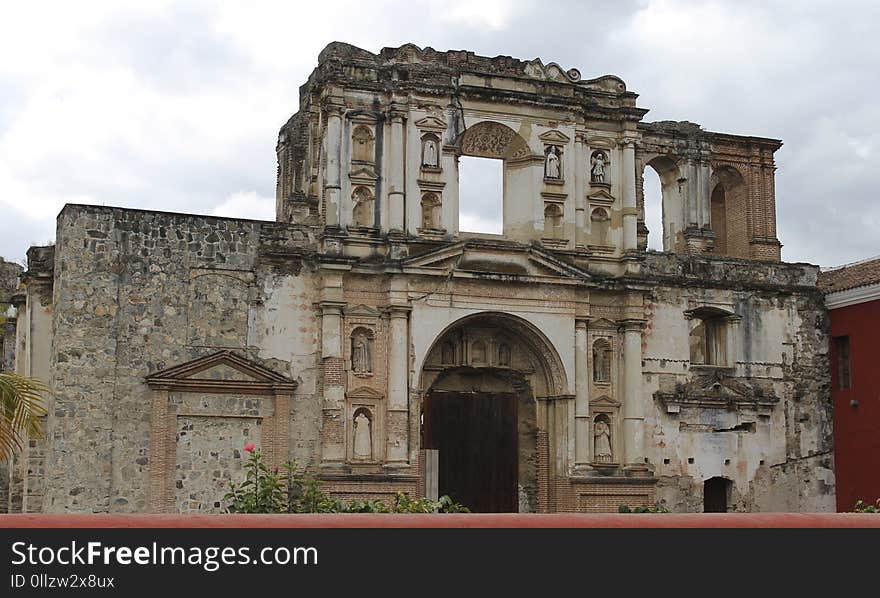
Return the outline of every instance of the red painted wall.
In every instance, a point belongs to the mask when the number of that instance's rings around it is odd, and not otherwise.
[[[837,505],[838,511],[850,511],[858,499],[872,503],[880,497],[880,300],[830,310],[831,348],[832,394],[834,406],[834,435]],[[841,390],[838,378],[837,351],[834,337],[849,336],[851,379],[851,389]],[[851,400],[858,400],[858,406],[851,406]]]

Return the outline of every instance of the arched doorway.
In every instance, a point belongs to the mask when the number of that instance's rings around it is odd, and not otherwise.
[[[447,494],[475,512],[535,512],[539,510],[539,471],[549,468],[554,439],[549,438],[542,402],[549,397],[564,394],[564,373],[556,352],[542,334],[523,320],[505,314],[487,313],[464,318],[450,326],[438,336],[428,353],[421,372],[422,404],[421,447],[439,451],[439,494]]]

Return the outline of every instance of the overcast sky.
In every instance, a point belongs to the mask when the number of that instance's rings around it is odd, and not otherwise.
[[[776,153],[778,225],[784,260],[836,265],[880,254],[880,44],[877,39],[880,13],[877,2],[734,1],[726,2],[651,1],[552,2],[481,0],[314,2],[42,2],[31,0],[6,4],[0,31],[0,255],[21,262],[28,246],[52,241],[56,213],[69,202],[272,219],[274,215],[275,140],[279,126],[296,110],[299,90],[326,44],[338,39],[372,51],[409,42],[441,50],[468,49],[487,56],[537,57],[581,70],[585,79],[609,73],[621,76],[650,111],[645,120],[691,120],[710,130],[779,138],[786,144]],[[492,220],[491,212],[474,217]]]

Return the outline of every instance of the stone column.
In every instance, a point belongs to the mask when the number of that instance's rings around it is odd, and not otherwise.
[[[587,319],[575,319],[575,373],[576,377],[575,386],[575,468],[585,467],[590,461],[589,406],[589,370],[587,324]]]
[[[325,181],[326,202],[325,207],[325,221],[327,226],[336,226],[340,225],[341,195],[341,152],[342,130],[342,115],[343,107],[335,104],[328,104],[327,110],[326,151],[327,151]]]
[[[575,170],[574,174],[575,180],[575,248],[585,247],[586,208],[585,188],[589,175],[589,166],[586,161],[584,150],[584,143],[585,141],[583,133],[577,133],[575,137]]]
[[[343,302],[325,301],[320,304],[321,312],[323,383],[323,403],[322,407],[323,425],[321,433],[322,451],[322,466],[332,466],[342,464],[345,458],[345,407],[344,366],[342,343],[342,312]]]
[[[401,232],[405,231],[404,218],[405,192],[404,174],[405,148],[404,129],[405,113],[393,103],[389,115],[391,123],[390,156],[390,162],[388,172],[389,223],[389,230],[395,232]]]
[[[621,167],[623,195],[622,199],[623,213],[623,251],[635,250],[637,246],[637,224],[638,214],[636,205],[635,156],[634,139],[625,139],[621,142],[622,152],[622,162]]]
[[[710,166],[708,160],[704,160],[699,163],[700,183],[700,199],[704,212],[701,222],[701,226],[705,228],[711,228],[711,211]]]
[[[392,306],[389,311],[388,364],[388,390],[387,409],[388,423],[386,427],[386,466],[406,466],[408,458],[408,427],[409,403],[408,380],[409,349],[410,343],[408,325],[408,318],[410,310],[409,306]]]
[[[688,158],[686,169],[687,185],[687,197],[686,202],[687,206],[688,220],[685,224],[685,229],[699,225],[699,216],[700,208],[699,203],[696,168],[695,163],[693,158]]]
[[[645,468],[643,443],[644,431],[644,412],[641,393],[642,368],[641,363],[641,340],[642,320],[627,320],[623,322],[624,328],[624,381],[623,428],[625,452],[624,464],[627,468],[640,469]]]

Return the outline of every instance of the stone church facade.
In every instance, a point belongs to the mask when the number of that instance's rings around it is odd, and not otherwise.
[[[50,382],[52,394],[46,434],[9,464],[3,502],[10,511],[219,512],[227,481],[242,478],[243,445],[253,441],[273,464],[293,459],[323,480],[325,488],[341,498],[384,498],[398,491],[424,496],[431,484],[480,511],[616,511],[619,506],[662,505],[674,511],[822,511],[835,509],[826,311],[816,286],[817,266],[781,263],[775,223],[774,158],[778,140],[708,132],[688,122],[645,123],[635,95],[614,75],[587,80],[557,64],[403,46],[374,53],[332,42],[300,92],[299,111],[281,128],[277,144],[277,219],[273,222],[68,204],[59,215],[55,247],[32,248],[18,307],[16,368]],[[462,155],[496,159],[503,164],[503,235],[460,232],[458,163]],[[656,169],[662,182],[664,252],[648,251],[641,174]]]

